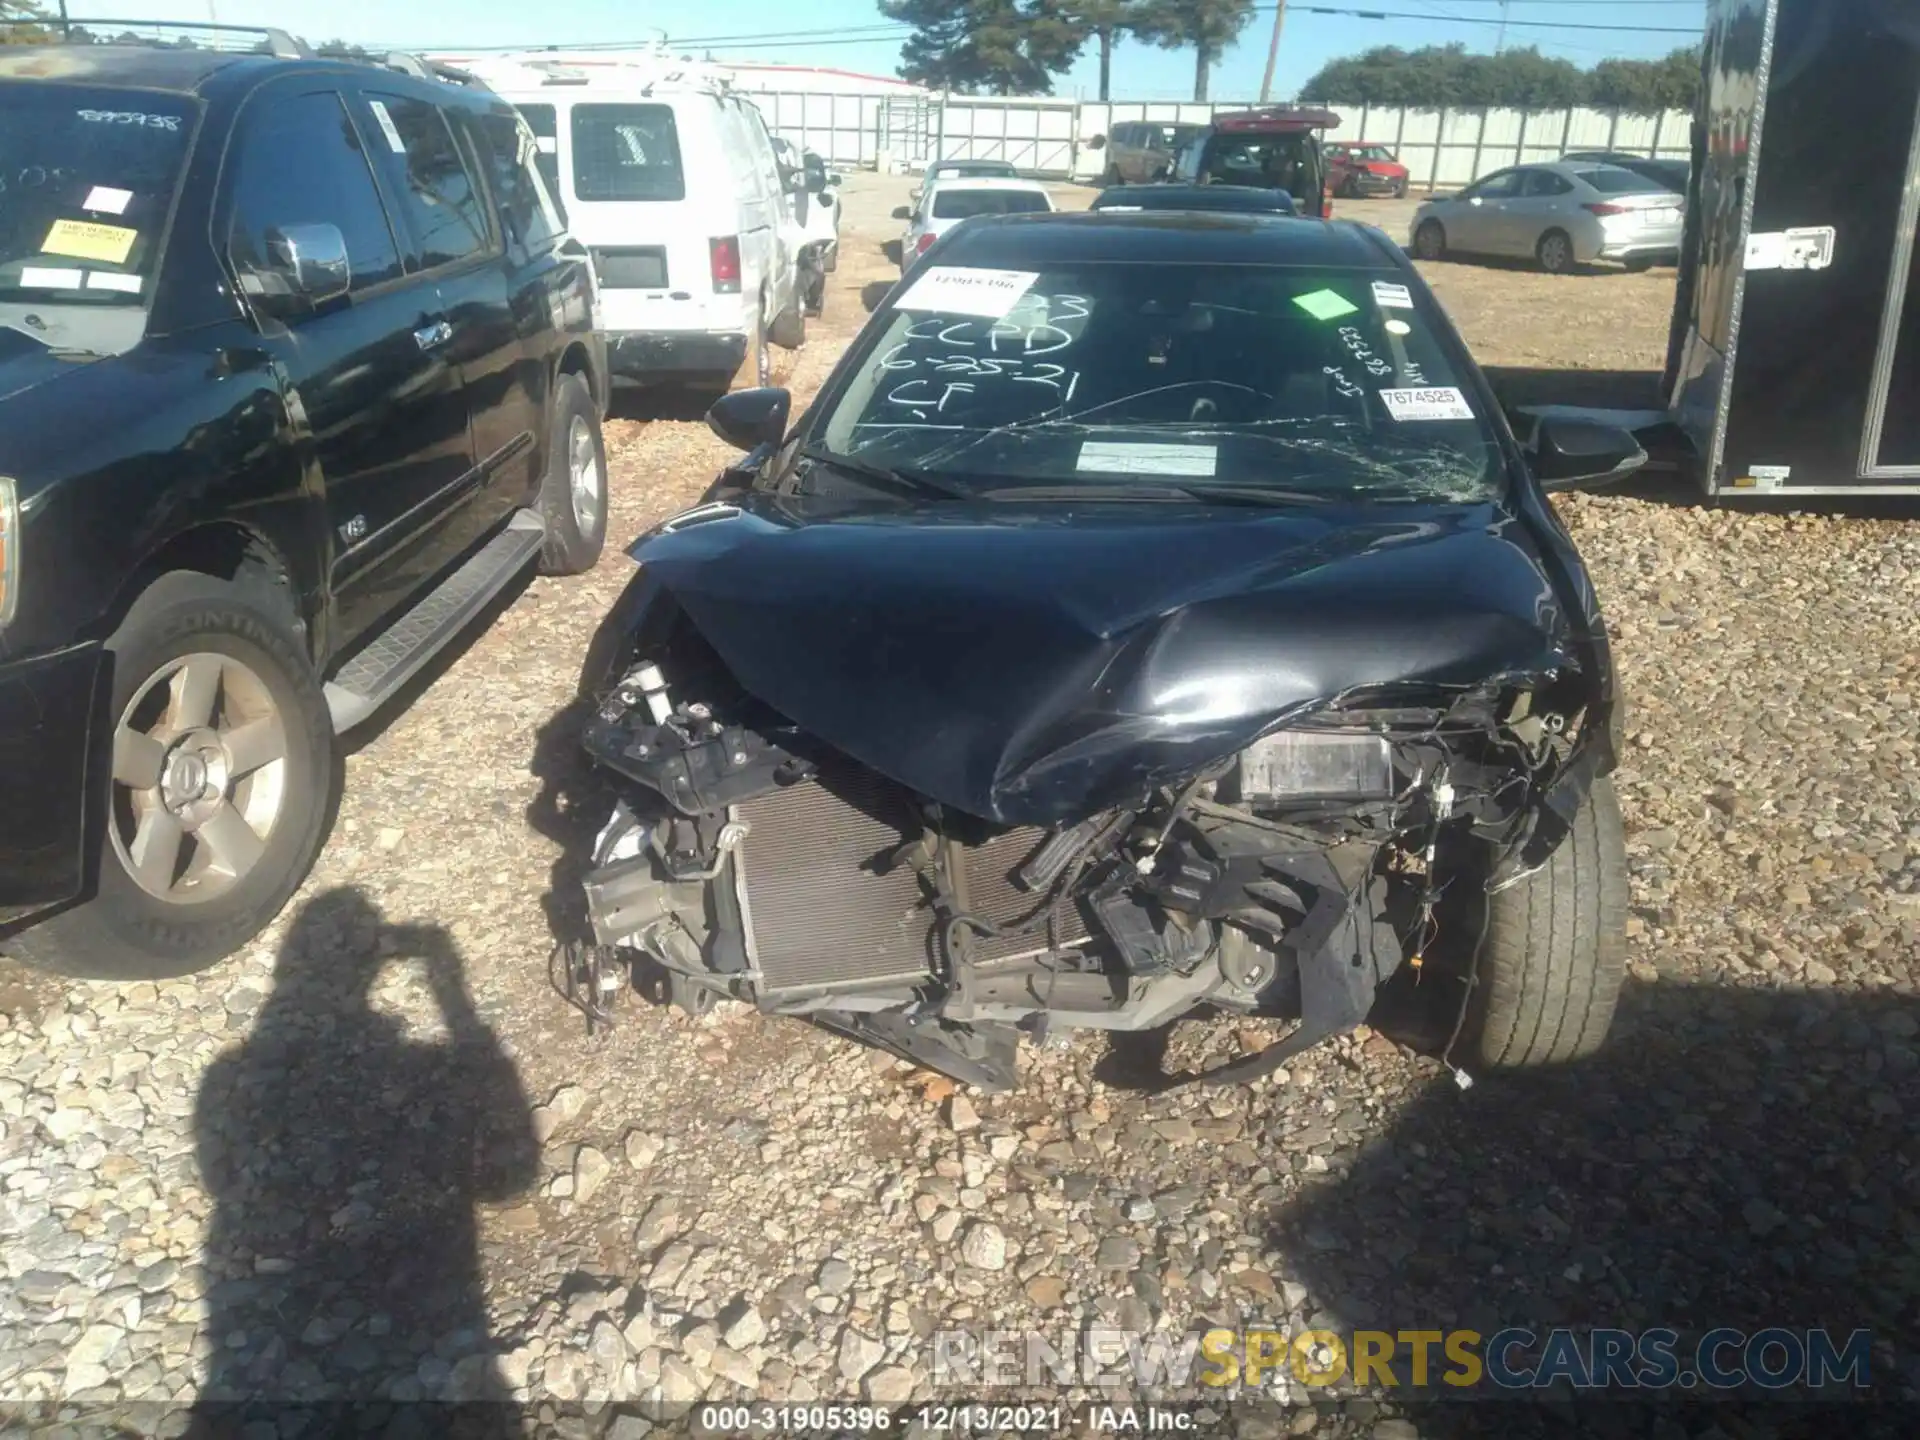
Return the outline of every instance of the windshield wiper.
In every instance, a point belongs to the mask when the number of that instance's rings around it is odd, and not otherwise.
[[[1151,503],[1177,503],[1198,501],[1263,507],[1333,503],[1336,497],[1329,493],[1281,489],[1272,487],[1183,482],[1175,485],[1159,484],[1122,484],[1014,485],[979,492],[980,498],[1001,501],[1069,502],[1082,500]]]
[[[880,466],[816,447],[806,447],[799,451],[799,457],[866,481],[903,493],[958,499],[972,499],[976,492],[965,486],[941,479],[924,471]]]

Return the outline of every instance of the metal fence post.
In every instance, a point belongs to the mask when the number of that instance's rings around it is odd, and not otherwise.
[[[1432,162],[1429,172],[1427,194],[1431,197],[1435,192],[1445,144],[1449,107],[1442,105],[1439,110]]]

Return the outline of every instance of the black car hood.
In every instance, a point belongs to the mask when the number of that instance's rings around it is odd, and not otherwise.
[[[1469,687],[1499,676],[1538,675],[1575,663],[1578,638],[1526,522],[1502,505],[1312,505],[1276,510],[1128,503],[1092,507],[1030,504],[810,511],[806,502],[755,494],[671,520],[632,549],[748,691],[812,735],[931,799],[1003,823],[1052,824],[1122,803],[1232,753],[1289,717],[1367,687]]]
[[[22,333],[0,325],[0,402],[15,397],[46,382],[73,372],[81,362],[55,353],[44,344]]]

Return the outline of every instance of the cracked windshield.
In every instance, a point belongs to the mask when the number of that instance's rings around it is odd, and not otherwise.
[[[920,273],[879,328],[818,434],[826,450],[862,465],[1003,493],[1025,484],[1167,485],[1312,497],[1463,502],[1491,496],[1501,473],[1494,439],[1406,286],[1372,271],[1218,265],[1096,264],[1036,272],[935,266]]]

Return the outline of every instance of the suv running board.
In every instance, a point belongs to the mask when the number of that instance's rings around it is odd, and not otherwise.
[[[365,721],[459,633],[542,549],[547,531],[538,513],[523,509],[515,513],[506,527],[389,627],[358,652],[323,689],[336,735],[342,734]]]

